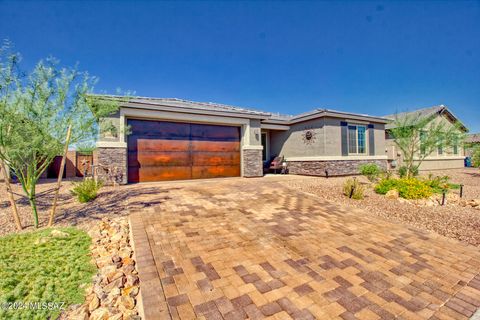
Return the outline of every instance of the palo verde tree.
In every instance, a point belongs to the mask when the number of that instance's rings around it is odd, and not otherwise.
[[[401,151],[403,155],[403,163],[406,168],[406,176],[409,177],[413,176],[414,172],[417,172],[420,165],[426,158],[438,150],[442,150],[455,147],[459,150],[463,142],[465,136],[461,128],[461,124],[457,122],[452,125],[448,125],[442,121],[436,121],[435,115],[423,116],[407,115],[401,117],[397,115],[393,123],[393,128],[389,129],[391,135],[394,139],[395,143]]]
[[[30,73],[23,72],[20,67],[20,56],[16,53],[12,53],[10,44],[6,43],[1,47],[0,58],[0,158],[10,169],[19,181],[32,209],[34,226],[38,228],[38,217],[36,197],[36,186],[40,177],[56,156],[61,155],[65,145],[67,132],[70,131],[70,144],[77,144],[93,140],[97,135],[99,117],[105,116],[104,112],[111,112],[119,106],[111,101],[96,103],[95,109],[96,113],[92,112],[91,104],[94,98],[87,95],[92,90],[95,79],[91,77],[85,72],[81,72],[76,68],[61,68],[56,60],[52,58],[41,60]]]

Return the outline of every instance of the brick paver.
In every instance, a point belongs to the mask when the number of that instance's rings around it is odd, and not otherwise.
[[[131,222],[138,266],[145,317],[149,319],[263,319],[469,319],[480,306],[480,253],[478,249],[444,237],[366,215],[362,210],[343,207],[314,196],[289,189],[274,179],[231,179],[182,183],[163,183],[148,185],[158,191],[132,201],[145,203],[144,209],[132,206]],[[150,202],[160,192],[163,200]]]

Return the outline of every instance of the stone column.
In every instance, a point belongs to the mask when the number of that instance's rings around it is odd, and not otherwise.
[[[121,184],[125,184],[128,182],[127,173],[127,148],[105,147],[98,147],[96,151],[96,161],[95,165],[98,166],[96,172],[99,179],[103,180],[107,184],[112,182],[106,171],[102,168],[108,168],[114,172],[116,171],[117,183]]]
[[[243,177],[259,177],[263,176],[262,146],[248,146],[243,148]]]

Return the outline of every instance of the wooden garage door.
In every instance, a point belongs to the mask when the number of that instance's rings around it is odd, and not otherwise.
[[[138,120],[131,119],[127,121],[132,133],[128,136],[128,182],[137,182],[192,179],[240,176],[240,128],[237,127],[156,121]]]

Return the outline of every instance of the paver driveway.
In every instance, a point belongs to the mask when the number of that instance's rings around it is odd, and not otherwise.
[[[131,205],[131,221],[146,319],[237,319],[270,317],[274,319],[328,319],[332,318],[355,319],[468,319],[480,305],[480,254],[478,249],[444,237],[399,224],[395,224],[369,216],[360,210],[342,207],[317,197],[289,189],[278,182],[282,178],[235,179],[147,185],[156,191],[134,200],[136,204],[146,203],[147,208]]]

